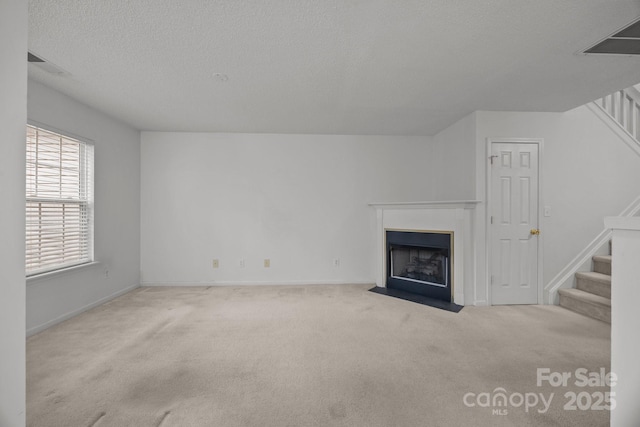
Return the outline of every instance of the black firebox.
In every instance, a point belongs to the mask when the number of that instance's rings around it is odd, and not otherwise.
[[[448,302],[452,302],[452,232],[428,232],[396,231],[386,230],[386,239],[387,277],[386,284],[387,288],[400,290]]]

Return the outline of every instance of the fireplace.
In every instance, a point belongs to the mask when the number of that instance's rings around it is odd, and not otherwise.
[[[386,230],[386,270],[387,274],[386,287],[392,289],[397,289],[449,302],[452,302],[452,248],[453,232],[427,232]]]
[[[474,200],[462,200],[458,201],[430,201],[375,203],[369,204],[376,209],[377,225],[375,230],[376,246],[375,266],[376,274],[376,286],[379,290],[412,295],[408,292],[395,289],[387,289],[398,285],[397,279],[390,277],[389,243],[401,246],[424,246],[448,249],[447,271],[448,287],[444,292],[444,301],[460,306],[469,305],[486,305],[486,297],[487,289],[481,279],[484,273],[483,257],[478,258],[476,252],[479,242],[475,235],[475,208],[479,202]],[[419,235],[424,234],[439,235],[445,242],[428,243],[411,241],[397,242],[393,234],[388,239],[387,232],[410,232]],[[412,288],[418,291],[445,289],[440,287],[426,284],[417,284]],[[417,295],[416,299],[438,300]],[[402,282],[401,286],[410,285],[411,280]],[[393,275],[397,276],[398,269],[396,268]],[[443,294],[441,290],[436,294]]]

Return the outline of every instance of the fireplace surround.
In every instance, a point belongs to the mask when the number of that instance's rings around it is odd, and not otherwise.
[[[417,233],[426,232],[448,236],[450,243],[448,267],[449,286],[449,301],[460,306],[467,304],[475,305],[478,300],[476,286],[476,267],[474,213],[479,202],[475,200],[451,201],[401,202],[372,203],[368,204],[376,210],[377,222],[375,231],[376,245],[375,259],[376,277],[376,287],[392,291],[393,284],[389,287],[387,279],[390,275],[389,258],[387,252],[387,231],[397,231]],[[414,256],[425,258],[423,253]],[[394,276],[398,271],[394,267]],[[433,280],[423,280],[427,282],[433,282]]]

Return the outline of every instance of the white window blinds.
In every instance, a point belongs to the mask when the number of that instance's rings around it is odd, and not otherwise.
[[[36,127],[27,126],[26,189],[26,272],[28,276],[93,261],[93,203],[92,199],[93,185],[93,145]]]

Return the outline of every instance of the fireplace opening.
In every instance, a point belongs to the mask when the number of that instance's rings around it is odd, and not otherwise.
[[[386,230],[387,250],[387,288],[397,289],[449,302],[452,301],[451,261],[452,255],[452,232],[426,232],[394,231]]]
[[[424,248],[419,248],[407,246],[392,245],[390,249],[391,253],[390,274],[391,278],[403,279],[436,286],[446,287],[448,274],[448,258],[447,251],[442,249]]]

